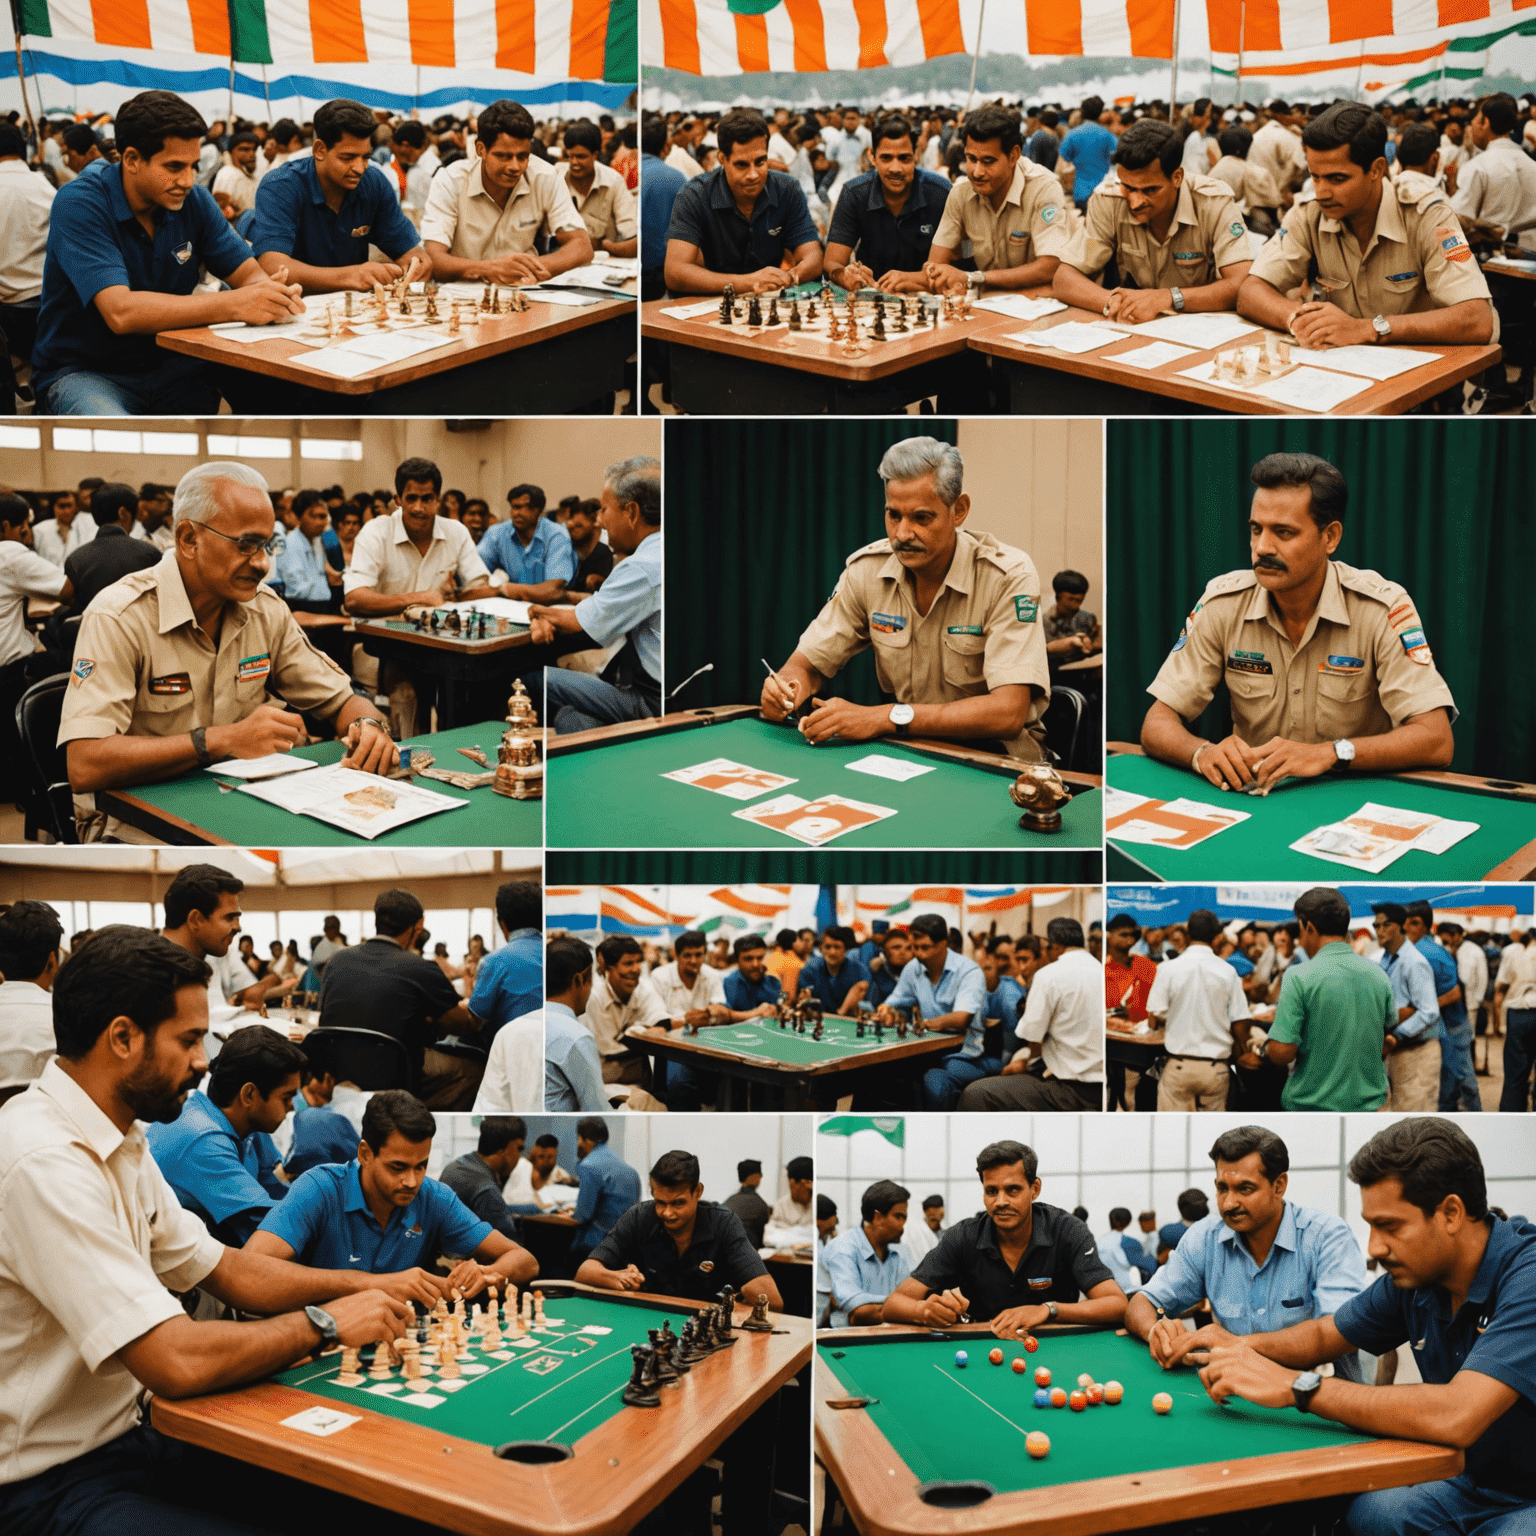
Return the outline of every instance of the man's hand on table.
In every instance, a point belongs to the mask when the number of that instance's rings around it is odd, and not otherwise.
[[[381,1288],[373,1288],[329,1301],[324,1307],[336,1324],[339,1342],[345,1347],[356,1348],[384,1340],[402,1337],[412,1316],[411,1305]]]
[[[1047,1306],[1037,1304],[1008,1309],[998,1314],[990,1324],[992,1333],[999,1338],[1021,1338],[1049,1321],[1050,1315]]]
[[[1239,1336],[1231,1333],[1219,1324],[1213,1322],[1193,1331],[1185,1329],[1177,1323],[1172,1324],[1178,1333],[1166,1349],[1166,1358],[1159,1361],[1166,1369],[1177,1365],[1193,1354],[1207,1354],[1219,1348],[1246,1347]]]
[[[627,1291],[636,1291],[644,1288],[645,1280],[644,1273],[636,1266],[631,1264],[621,1271],[609,1271],[609,1280],[610,1288]]]
[[[953,1326],[958,1323],[968,1310],[969,1302],[958,1290],[951,1289],[939,1294],[931,1294],[921,1303],[922,1323],[930,1327],[944,1328]]]
[[[848,741],[866,741],[894,733],[886,706],[861,706],[840,698],[812,701],[810,713],[801,719],[799,728],[803,737],[813,745],[836,739]]]
[[[1149,290],[1117,288],[1107,294],[1104,309],[1104,317],[1126,324],[1143,324],[1155,319],[1165,311],[1172,312],[1172,294],[1163,288]]]
[[[242,720],[232,725],[210,729],[209,747],[216,757],[247,759],[263,757],[273,753],[287,753],[299,744],[304,725],[300,715],[279,705],[262,704]]]
[[[352,721],[344,738],[346,750],[341,763],[343,767],[373,774],[386,774],[400,763],[398,750],[382,721],[369,715]]]
[[[1334,303],[1313,301],[1303,305],[1292,314],[1290,324],[1291,333],[1305,347],[1312,349],[1350,345],[1377,343],[1377,333],[1370,321],[1351,316]]]
[[[1218,1404],[1233,1396],[1262,1407],[1285,1408],[1295,1405],[1291,1384],[1299,1373],[1295,1368],[1280,1365],[1239,1344],[1213,1350],[1208,1364],[1199,1370],[1199,1376],[1211,1399]]]

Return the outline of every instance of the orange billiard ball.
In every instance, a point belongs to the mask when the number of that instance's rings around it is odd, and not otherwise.
[[[1103,1387],[1096,1383],[1086,1390],[1087,1402],[1089,1406],[1097,1406],[1104,1402],[1105,1395]]]
[[[1038,1350],[1039,1344],[1037,1338],[1032,1335],[1026,1335],[1023,1341],[1023,1346],[1026,1352],[1033,1354]]]
[[[1034,1371],[1034,1382],[1039,1387],[1050,1387],[1052,1380],[1052,1373],[1048,1367],[1040,1366]]]
[[[1152,1398],[1152,1405],[1156,1414],[1165,1415],[1171,1413],[1173,1402],[1171,1395],[1165,1392],[1159,1392]]]
[[[1075,1390],[1070,1394],[1069,1405],[1073,1412],[1080,1412],[1085,1410],[1087,1405],[1087,1396],[1083,1390]]]
[[[1050,1441],[1048,1436],[1040,1431],[1032,1431],[1026,1436],[1025,1447],[1031,1458],[1042,1459],[1050,1452]]]
[[[1124,1392],[1123,1385],[1117,1381],[1111,1380],[1104,1385],[1104,1401],[1110,1405],[1118,1405],[1122,1400]]]
[[[1055,1387],[1050,1390],[1050,1403],[1053,1408],[1061,1408],[1067,1406],[1068,1399],[1066,1391],[1060,1387]]]
[[[988,1355],[989,1362],[995,1366],[1003,1364],[1003,1351],[999,1348],[993,1348]]]
[[[1011,1363],[1011,1368],[1014,1374],[1023,1375],[1027,1369],[1026,1362],[1021,1358],[1015,1358]]]

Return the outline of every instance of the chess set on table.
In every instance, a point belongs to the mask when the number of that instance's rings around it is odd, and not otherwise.
[[[405,608],[396,622],[401,627],[418,633],[440,635],[452,639],[475,641],[504,637],[521,628],[505,617],[498,617],[482,612],[420,606]]]
[[[874,344],[974,319],[969,293],[959,296],[895,295],[872,289],[844,295],[840,303],[831,285],[824,283],[819,293],[781,298],[777,292],[767,295],[767,309],[762,308],[764,296],[754,292],[741,298],[730,284],[723,291],[715,324],[722,328],[741,328],[751,335],[784,327],[786,346],[793,346],[798,335],[842,345],[844,355],[855,356],[867,351]]]
[[[681,1334],[674,1333],[667,1319],[660,1329],[647,1329],[648,1345],[631,1345],[632,1375],[620,1398],[627,1406],[651,1408],[661,1406],[660,1389],[675,1382],[711,1354],[734,1346],[734,1292],[728,1287],[720,1293],[720,1303],[705,1308],[688,1319]],[[751,1315],[739,1326],[746,1331],[764,1333],[773,1332],[766,1295],[754,1300]]]
[[[458,284],[447,298],[448,315],[442,314],[438,299],[445,297],[443,288],[430,277],[413,296],[411,275],[407,273],[388,287],[377,282],[369,295],[350,290],[328,303],[314,315],[312,325],[299,335],[329,342],[346,340],[383,330],[405,330],[443,326],[449,336],[459,336],[465,326],[478,327],[483,317],[508,315],[529,310],[529,299],[516,287],[503,289],[486,281],[478,303],[462,291],[474,285]]]
[[[812,1041],[821,1041],[826,1027],[824,1007],[817,1001],[790,1002],[781,999],[772,1016],[780,1029],[804,1035],[808,1032]],[[859,1003],[854,1019],[856,1039],[872,1038],[883,1042],[885,1028],[891,1028],[898,1039],[906,1039],[909,1029],[915,1038],[920,1038],[927,1032],[919,1009],[912,1009],[910,1027],[905,1016],[899,1014],[894,1023],[888,1024],[877,1016],[878,1010],[871,1004]],[[697,1034],[698,1028],[693,1026],[692,1033]]]

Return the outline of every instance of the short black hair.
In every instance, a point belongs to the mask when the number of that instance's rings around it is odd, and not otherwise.
[[[526,1142],[527,1134],[526,1123],[519,1115],[490,1115],[481,1120],[477,1150],[482,1156],[491,1156],[501,1152],[513,1142]]]
[[[863,1193],[860,1204],[861,1220],[868,1223],[877,1213],[883,1215],[890,1211],[896,1204],[908,1201],[910,1197],[909,1191],[900,1184],[890,1180],[880,1180],[868,1187]]]
[[[1080,106],[1081,117],[1084,122],[1097,122],[1104,109],[1104,104],[1101,97],[1092,96],[1082,99]]]
[[[397,467],[394,485],[396,495],[402,495],[408,482],[431,483],[434,496],[440,494],[442,487],[442,474],[436,463],[424,457],[415,456],[406,459]]]
[[[254,134],[249,132],[242,132],[234,134],[229,140],[227,147],[231,149],[237,146],[248,144],[255,146],[258,142]]]
[[[393,129],[391,137],[393,143],[405,145],[412,148],[424,147],[426,142],[426,129],[420,122],[408,121]]]
[[[114,122],[115,143],[120,155],[131,149],[147,162],[162,151],[168,139],[202,141],[208,130],[208,125],[197,110],[179,96],[169,91],[152,90],[140,93],[121,105]]]
[[[581,147],[589,149],[594,155],[600,152],[602,147],[602,132],[598,125],[586,119],[578,119],[567,125],[563,135],[563,142],[568,151],[572,147]]]
[[[1356,102],[1340,99],[1312,119],[1302,130],[1303,147],[1324,152],[1347,146],[1350,161],[1365,170],[1386,154],[1387,126],[1384,118],[1372,108]]]
[[[1183,142],[1177,130],[1170,125],[1152,118],[1141,118],[1121,134],[1112,158],[1115,164],[1133,170],[1146,169],[1155,161],[1165,176],[1170,177],[1183,161]]]
[[[266,1098],[297,1074],[302,1079],[306,1061],[305,1051],[268,1025],[257,1023],[235,1030],[228,1036],[212,1064],[205,1091],[212,1104],[221,1109],[231,1105],[246,1083],[254,1085],[261,1097]]]
[[[1292,905],[1298,921],[1308,921],[1322,936],[1343,937],[1349,930],[1350,910],[1349,904],[1336,887],[1315,887],[1301,894]]]
[[[63,926],[56,911],[49,903],[33,900],[19,900],[0,912],[0,977],[7,981],[32,981],[46,970],[50,960],[58,951],[63,935]]]
[[[612,966],[627,955],[643,955],[643,951],[636,938],[626,934],[612,934],[603,939],[597,947],[597,954],[602,960],[605,966]]]
[[[1411,168],[1426,165],[1439,148],[1440,136],[1438,129],[1430,122],[1413,122],[1404,129],[1398,141],[1398,161],[1401,168]]]
[[[826,1195],[818,1194],[816,1198],[816,1221],[823,1221],[837,1216],[838,1209],[835,1203]]]
[[[495,903],[498,920],[510,930],[543,927],[543,892],[539,882],[530,880],[504,882],[496,891]]]
[[[1131,1213],[1127,1208],[1117,1207],[1110,1211],[1108,1219],[1113,1230],[1119,1231],[1129,1226],[1132,1219]]]
[[[813,1178],[814,1174],[814,1161],[811,1157],[802,1155],[789,1160],[786,1166],[787,1177],[792,1180],[801,1180]]]
[[[1209,1213],[1209,1201],[1204,1191],[1192,1188],[1181,1193],[1177,1198],[1176,1204],[1181,1218],[1190,1223],[1203,1219]]]
[[[23,527],[35,512],[32,504],[24,497],[14,493],[0,493],[0,526]]]
[[[912,123],[904,116],[898,113],[892,113],[878,120],[872,129],[871,154],[884,140],[909,139],[915,150],[918,137]]]
[[[669,135],[665,119],[658,115],[646,116],[641,128],[640,145],[643,153],[660,158],[661,152],[665,147]]]
[[[338,98],[324,104],[315,111],[313,122],[316,141],[327,149],[333,148],[345,137],[359,138],[371,142],[377,126],[372,112],[360,102],[345,98]]]
[[[762,1174],[763,1170],[761,1161],[756,1159],[746,1159],[738,1162],[736,1170],[738,1181],[744,1184],[747,1178],[755,1174]]]
[[[852,930],[846,926],[833,924],[828,926],[823,932],[822,938],[830,938],[843,945],[845,949],[852,949],[856,943],[856,937]]]
[[[691,1153],[679,1150],[673,1150],[662,1154],[650,1171],[650,1181],[662,1189],[695,1189],[700,1184],[700,1165],[697,1157]]]
[[[1190,913],[1185,923],[1186,930],[1191,941],[1210,943],[1222,930],[1222,925],[1218,916],[1208,909],[1197,909]]]
[[[376,897],[373,908],[376,934],[392,939],[405,932],[425,915],[422,904],[412,893],[401,888],[392,888],[381,893]]]
[[[85,1057],[114,1018],[127,1017],[148,1036],[176,1012],[175,992],[189,986],[205,988],[212,974],[206,962],[151,930],[116,923],[100,929],[64,962],[51,992],[57,1054],[69,1061]]]
[[[559,1148],[559,1138],[551,1133],[544,1133],[535,1138],[534,1146],[538,1148]]]
[[[530,113],[521,103],[507,99],[498,99],[477,115],[477,139],[487,152],[494,148],[498,139],[504,135],[514,141],[530,141],[534,138],[535,125]]]
[[[937,1208],[940,1209],[944,1208],[945,1202],[944,1197],[938,1194],[934,1194],[925,1198],[922,1202],[921,1207],[924,1211]]]
[[[737,939],[733,947],[733,952],[738,961],[745,954],[760,950],[766,950],[767,945],[762,935],[748,934]]]
[[[701,949],[707,952],[709,945],[709,940],[703,932],[696,930],[686,930],[677,936],[673,946],[674,954],[679,954],[685,950]]]
[[[1392,902],[1372,903],[1372,912],[1401,928],[1405,924],[1408,914],[1406,907],[1399,903]]]
[[[1480,98],[1477,104],[1477,110],[1485,119],[1491,131],[1498,137],[1507,137],[1512,134],[1518,117],[1518,107],[1512,96],[1503,92],[1495,92]]]
[[[578,1137],[596,1144],[605,1144],[609,1139],[609,1127],[603,1118],[596,1116],[588,1116],[577,1122],[576,1131]]]
[[[1224,129],[1216,138],[1222,155],[1243,159],[1247,159],[1253,140],[1253,134],[1245,127],[1239,125]]]
[[[13,122],[0,123],[0,158],[25,157],[27,150],[26,139],[20,128]]]
[[[545,959],[545,992],[547,997],[557,997],[569,990],[578,977],[591,970],[593,965],[592,951],[584,940],[568,935],[563,935],[552,939],[546,944]]]
[[[244,888],[244,881],[221,867],[209,864],[194,864],[185,867],[177,873],[164,893],[163,908],[166,929],[177,929],[183,926],[194,911],[209,917],[218,907],[221,896],[228,894],[238,895]]]
[[[1075,570],[1067,569],[1056,573],[1052,581],[1053,592],[1059,595],[1064,592],[1086,596],[1089,589],[1088,578]]]
[[[910,921],[908,926],[911,933],[923,935],[934,943],[943,945],[948,943],[948,925],[943,916],[935,913],[921,913]]]
[[[65,126],[60,135],[65,147],[74,153],[83,156],[89,154],[91,150],[99,147],[99,141],[94,131],[85,123],[73,123]]]
[[[1349,1178],[1363,1189],[1394,1178],[1400,1182],[1404,1199],[1431,1216],[1450,1194],[1459,1196],[1472,1220],[1483,1220],[1488,1214],[1485,1174],[1478,1149],[1469,1136],[1452,1119],[1422,1116],[1403,1119],[1377,1133],[1350,1159]]]
[[[1074,919],[1063,917],[1058,917],[1050,920],[1047,926],[1046,936],[1049,943],[1064,948],[1083,947],[1085,942],[1084,932],[1081,923]]]
[[[529,483],[520,483],[509,489],[506,495],[506,499],[509,505],[515,500],[527,495],[532,507],[541,512],[545,509],[547,501],[546,494],[542,487]]]
[[[1415,900],[1406,904],[1406,913],[1408,918],[1418,918],[1425,926],[1426,930],[1431,929],[1433,924],[1433,908],[1429,902],[1422,900]]]
[[[283,118],[276,121],[269,131],[268,137],[281,146],[292,142],[295,137],[302,137],[302,131],[298,123],[289,118]]]
[[[766,141],[770,135],[769,125],[761,114],[751,109],[735,109],[724,114],[717,123],[716,134],[717,144],[722,160],[728,160],[734,148],[760,138]]]
[[[1307,486],[1310,490],[1309,512],[1320,531],[1335,521],[1342,523],[1347,509],[1348,487],[1342,472],[1332,463],[1314,454],[1302,452],[1277,452],[1266,455],[1253,465],[1249,479],[1256,488],[1270,489]]]
[[[435,1118],[422,1102],[407,1090],[393,1089],[374,1093],[368,1101],[362,1118],[361,1138],[375,1154],[381,1151],[392,1134],[398,1133],[404,1141],[415,1145],[434,1138],[436,1127]]]
[[[989,103],[967,117],[963,131],[965,141],[984,143],[996,140],[1003,154],[1007,155],[1012,149],[1022,145],[1021,125],[1017,112]]]
[[[1038,1158],[1033,1149],[1015,1140],[1004,1140],[987,1144],[976,1157],[976,1170],[979,1178],[994,1168],[1022,1163],[1027,1183],[1034,1183],[1038,1167]]]
[[[1289,1169],[1288,1147],[1280,1137],[1265,1127],[1257,1125],[1248,1125],[1225,1131],[1212,1145],[1209,1155],[1213,1162],[1235,1163],[1254,1153],[1258,1153],[1265,1178],[1272,1183]]]

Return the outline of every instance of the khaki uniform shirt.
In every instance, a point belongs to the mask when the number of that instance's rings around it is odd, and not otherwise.
[[[1227,183],[1235,200],[1245,209],[1277,209],[1282,197],[1272,177],[1264,167],[1235,156],[1228,155],[1221,158],[1209,174]]]
[[[1000,211],[994,211],[966,177],[956,182],[950,192],[932,244],[957,252],[968,239],[977,270],[983,271],[1020,267],[1043,256],[1063,256],[1069,241],[1067,210],[1072,206],[1056,176],[1042,166],[1021,157]]]
[[[1363,253],[1346,224],[1325,216],[1316,201],[1298,205],[1286,216],[1280,232],[1265,244],[1251,271],[1285,295],[1306,283],[1313,262],[1325,297],[1353,317],[1362,319],[1436,309],[1471,299],[1489,300],[1489,289],[1441,188],[1414,199],[1384,181],[1375,229]]]
[[[82,619],[62,710],[58,744],[126,735],[169,737],[190,733],[194,728],[239,723],[274,694],[295,709],[330,717],[353,696],[349,679],[335,663],[311,644],[282,599],[266,587],[259,588],[253,602],[227,605],[217,647],[197,624],[174,552],[154,566],[129,574],[95,597]],[[142,842],[152,840],[95,811],[92,796],[76,796],[76,813],[85,834]]]
[[[604,239],[626,241],[635,237],[637,228],[634,198],[623,177],[600,161],[594,163],[594,182],[584,198],[580,196],[569,185],[569,164],[560,161],[555,168],[556,174],[585,226],[596,249]]]
[[[1247,161],[1263,168],[1282,191],[1299,187],[1309,173],[1300,134],[1275,121],[1268,121],[1254,134]]]
[[[883,537],[850,555],[833,595],[799,640],[797,648],[823,676],[832,677],[854,656],[872,647],[880,686],[902,704],[937,704],[980,696],[1007,685],[1024,685],[1039,691],[1030,704],[1026,730],[1006,747],[1011,755],[1029,763],[1044,759],[1042,718],[1049,700],[1050,688],[1045,637],[1039,619],[1040,579],[1028,555],[987,535],[962,530],[945,584],[925,617],[917,611],[913,582]]]
[[[365,587],[387,596],[444,587],[454,575],[461,586],[470,587],[490,581],[488,572],[467,529],[461,524],[442,516],[436,517],[432,542],[424,556],[410,539],[399,510],[383,518],[373,518],[360,532],[354,544],[352,559],[343,576],[345,594]]]
[[[1089,198],[1083,225],[1077,230],[1063,260],[1089,277],[1098,274],[1115,256],[1123,283],[1149,290],[1167,287],[1200,287],[1219,281],[1222,269],[1252,260],[1248,234],[1227,183],[1207,175],[1184,178],[1166,240],[1158,242],[1149,225],[1137,223],[1117,177],[1107,177]]]
[[[442,244],[452,256],[470,260],[498,258],[532,251],[538,234],[552,234],[584,227],[560,176],[525,171],[502,208],[483,188],[479,157],[458,161],[440,170],[433,179],[420,225],[421,238]]]
[[[1414,603],[1402,587],[1376,573],[1331,560],[1317,609],[1297,647],[1292,645],[1278,612],[1250,569],[1226,573],[1209,583],[1148,691],[1187,721],[1204,711],[1224,678],[1230,695],[1235,733],[1250,746],[1260,746],[1277,735],[1309,745],[1384,733],[1437,707],[1445,707],[1453,723],[1458,714],[1450,690],[1437,670]]]

